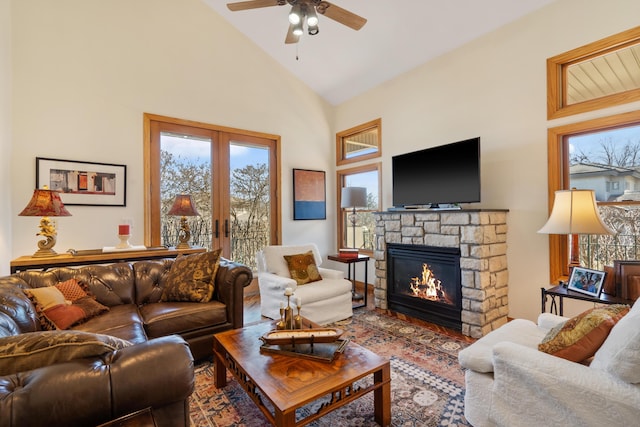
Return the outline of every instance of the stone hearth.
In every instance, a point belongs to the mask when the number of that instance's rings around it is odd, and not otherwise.
[[[507,210],[420,211],[415,209],[406,211],[376,212],[375,250],[374,254],[376,271],[374,295],[375,307],[387,309],[387,284],[386,243],[459,248],[461,252],[462,310],[462,334],[478,339],[507,322],[508,313],[508,273],[506,252],[507,248]]]

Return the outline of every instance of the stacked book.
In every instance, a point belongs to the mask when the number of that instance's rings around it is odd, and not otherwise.
[[[339,249],[339,254],[341,257],[350,258],[357,258],[359,253],[357,248],[341,248],[343,249]]]

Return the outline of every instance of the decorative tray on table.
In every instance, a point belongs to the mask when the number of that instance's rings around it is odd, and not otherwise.
[[[333,361],[337,355],[343,352],[350,339],[340,338],[344,331],[340,329],[330,328],[311,329],[273,330],[263,335],[260,339],[263,343],[260,348],[261,352],[267,352],[283,354],[290,356],[308,358],[328,362]]]

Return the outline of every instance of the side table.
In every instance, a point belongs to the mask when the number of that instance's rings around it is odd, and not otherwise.
[[[564,298],[579,300],[596,303],[607,304],[624,304],[633,305],[634,301],[617,297],[602,293],[599,297],[595,297],[568,289],[562,285],[558,285],[547,289],[543,287],[541,289],[541,311],[542,313],[546,312],[547,295],[551,298],[550,310],[549,312],[563,316],[563,302]],[[557,296],[558,301],[555,300]]]
[[[357,257],[351,256],[342,256],[337,254],[327,256],[328,259],[334,261],[347,264],[348,270],[346,278],[352,282],[352,294],[355,300],[363,299],[363,303],[358,305],[354,305],[353,308],[367,307],[368,281],[368,262],[370,257],[359,253]],[[364,294],[363,298],[357,298],[358,294],[356,293],[355,264],[360,262],[364,262]]]

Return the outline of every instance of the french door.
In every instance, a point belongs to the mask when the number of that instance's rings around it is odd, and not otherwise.
[[[190,241],[191,245],[214,249],[221,248],[223,256],[251,266],[255,264],[255,252],[266,245],[279,243],[280,236],[279,192],[277,186],[279,179],[278,154],[279,136],[270,135],[145,114],[145,135],[149,136],[145,144],[145,244],[149,246],[175,246],[178,237],[181,218],[167,215],[177,194],[190,194],[199,214],[187,217],[191,232]]]

